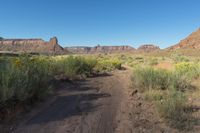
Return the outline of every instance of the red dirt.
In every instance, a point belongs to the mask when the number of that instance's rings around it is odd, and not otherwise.
[[[164,69],[168,70],[172,70],[173,68],[173,64],[170,62],[161,62],[154,67],[156,68]]]

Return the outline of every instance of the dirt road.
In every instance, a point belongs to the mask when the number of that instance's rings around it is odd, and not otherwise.
[[[112,75],[100,76],[94,78],[90,78],[85,81],[79,81],[72,83],[67,82],[63,82],[60,84],[56,95],[47,99],[45,103],[42,103],[36,107],[29,113],[24,116],[22,120],[19,121],[15,127],[10,128],[10,132],[17,133],[113,133],[121,130],[118,129],[120,120],[122,116],[120,111],[121,105],[125,100],[124,96],[124,92],[126,92],[127,86],[123,86],[127,78],[127,71],[115,71]]]
[[[160,119],[158,113],[154,107],[153,103],[148,103],[141,94],[131,87],[130,80],[131,70],[124,70],[122,71],[114,71],[111,75],[107,75],[90,78],[84,81],[68,82],[59,82],[56,95],[50,97],[43,102],[34,107],[31,112],[25,114],[20,118],[17,119],[12,126],[8,125],[6,130],[2,131],[0,128],[0,132],[13,133],[178,133],[178,131],[170,128]]]

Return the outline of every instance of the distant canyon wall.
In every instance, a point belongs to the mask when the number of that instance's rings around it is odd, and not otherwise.
[[[160,49],[160,47],[152,44],[144,44],[146,45],[142,45],[137,49],[138,51],[149,52],[159,51]]]
[[[59,45],[56,37],[54,37],[50,39],[51,40],[47,42],[41,39],[4,39],[0,41],[0,52],[5,52],[7,51],[12,52],[29,53],[33,53],[50,54],[61,54],[66,53],[66,50]]]
[[[76,53],[107,53],[122,52],[127,52],[134,51],[135,49],[129,46],[103,46],[87,47],[80,47],[76,46],[78,47],[66,47],[65,49],[69,51],[69,52]]]
[[[157,50],[161,50],[160,49],[158,46],[152,45],[143,45],[141,46],[137,49],[134,48],[130,46],[103,46],[87,47],[66,47],[65,49],[70,52],[73,53],[112,53],[127,52],[137,52],[135,51],[144,52],[152,52]]]
[[[130,46],[125,45],[119,46],[100,46],[100,45],[93,47],[82,47],[78,46],[74,47],[68,47],[64,48],[59,45],[56,37],[54,37],[49,40],[51,41],[45,41],[41,39],[1,39],[0,42],[0,53],[24,53],[43,54],[64,54],[73,53],[77,54],[86,53],[112,53],[131,52],[152,52],[160,50],[161,49],[157,46],[150,44],[142,45],[137,49],[134,48]]]

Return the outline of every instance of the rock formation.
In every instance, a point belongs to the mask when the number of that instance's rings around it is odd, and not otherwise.
[[[160,50],[160,48],[159,47],[152,44],[144,44],[146,45],[142,45],[136,50],[140,51],[147,52],[152,52]]]
[[[91,47],[78,47],[80,46],[76,47],[68,47],[64,48],[66,49],[70,52],[75,53],[108,53],[123,52],[127,52],[134,51],[135,49],[129,46],[103,46],[97,45],[99,46]]]
[[[189,35],[188,37],[182,40],[177,44],[173,46],[168,48],[168,49],[172,50],[183,49],[200,49],[200,29],[198,29],[198,30]]]
[[[10,52],[30,53],[50,54],[62,54],[66,52],[58,43],[58,41],[56,37],[52,37],[49,42],[47,42],[41,39],[4,39],[0,41],[0,51],[3,52],[7,51]]]

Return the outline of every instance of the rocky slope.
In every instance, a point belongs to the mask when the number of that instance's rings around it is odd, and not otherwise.
[[[200,29],[198,29],[198,30],[189,35],[188,37],[182,40],[177,44],[169,48],[167,48],[171,50],[184,49],[200,49]]]
[[[28,53],[32,53],[49,54],[62,54],[68,52],[62,48],[58,43],[58,41],[56,37],[52,37],[49,42],[47,42],[41,39],[4,39],[0,41],[0,52],[13,52]]]
[[[144,44],[146,45],[142,45],[136,50],[140,51],[147,52],[152,52],[160,50],[160,48],[159,47],[152,44]]]
[[[135,49],[129,46],[97,46],[93,47],[68,47],[64,48],[71,52],[74,53],[108,53],[123,52],[127,52],[134,51]]]

